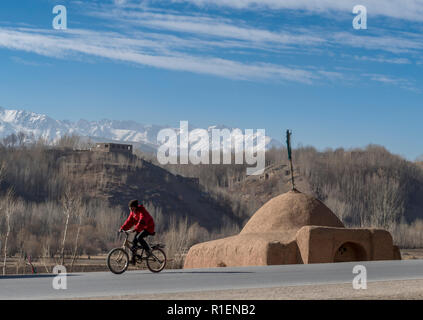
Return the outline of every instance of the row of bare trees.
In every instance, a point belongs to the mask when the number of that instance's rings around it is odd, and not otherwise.
[[[51,272],[51,265],[47,266],[48,261],[68,266],[71,272],[79,257],[84,254],[89,256],[107,252],[113,247],[121,245],[117,231],[126,217],[119,207],[112,208],[103,202],[93,201],[85,201],[77,191],[70,186],[64,193],[59,203],[49,202],[37,204],[29,204],[18,198],[10,191],[0,199],[0,233],[2,242],[3,270],[5,275],[7,257],[16,257],[22,260],[26,257],[31,256],[33,260],[42,262],[46,272]],[[167,253],[170,259],[170,267],[178,268],[182,267],[185,254],[192,244],[234,234],[239,232],[239,227],[228,220],[219,232],[210,232],[196,223],[191,224],[186,218],[162,215],[160,207],[155,207],[150,203],[146,207],[152,214],[157,226],[157,237],[153,241],[160,241],[167,245]]]
[[[0,145],[5,148],[21,148],[39,146],[48,146],[48,145],[60,148],[79,149],[88,149],[94,146],[94,143],[89,139],[84,139],[79,136],[74,134],[68,135],[67,134],[52,142],[47,141],[43,136],[35,137],[34,133],[28,134],[20,130],[17,134],[13,133],[10,134],[1,139],[0,140]]]
[[[342,149],[319,151],[312,147],[300,147],[292,151],[296,170],[296,177],[301,180],[303,191],[311,193],[327,204],[341,219],[347,226],[366,227],[370,226],[385,228],[393,231],[399,229],[395,227],[401,224],[401,231],[408,225],[413,225],[414,230],[421,224],[412,222],[423,218],[423,166],[417,162],[412,162],[391,153],[381,146],[370,145],[363,149]],[[164,167],[177,174],[199,178],[202,185],[220,201],[230,201],[232,206],[239,216],[249,216],[264,203],[258,200],[262,194],[270,194],[274,196],[288,190],[287,185],[286,170],[280,170],[278,175],[266,181],[259,191],[256,185],[250,183],[244,192],[241,188],[235,189],[245,193],[243,198],[241,193],[228,192],[235,184],[242,185],[247,179],[244,165],[214,165],[210,166],[178,165],[168,165]],[[287,164],[287,152],[285,148],[267,150],[266,155],[266,166],[272,166],[280,164]],[[405,239],[403,230],[401,239]],[[423,237],[420,242],[423,247]]]
[[[75,193],[69,188],[64,194],[61,202],[29,203],[17,197],[10,188],[0,199],[0,239],[3,245],[1,249],[3,258],[3,275],[6,271],[7,258],[16,256],[22,258],[30,256],[34,259],[41,259],[54,260],[59,264],[65,265],[65,257],[70,258],[71,271],[75,262],[81,254],[93,255],[101,252],[105,252],[115,244],[117,239],[116,231],[123,218],[121,208],[111,208],[107,205],[84,201],[79,193]]]

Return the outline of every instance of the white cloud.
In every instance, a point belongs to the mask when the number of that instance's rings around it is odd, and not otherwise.
[[[357,0],[173,0],[173,2],[180,2],[191,3],[202,7],[212,5],[222,7],[228,7],[238,9],[258,9],[277,10],[282,9],[301,10],[318,13],[333,11],[351,13],[353,7],[358,4],[366,6],[368,10],[368,14],[374,16],[380,15],[392,18],[419,21],[423,21],[423,2],[420,0],[361,0],[357,2]]]
[[[354,59],[360,61],[366,61],[382,63],[397,64],[411,64],[411,62],[409,59],[405,58],[388,58],[381,56],[372,57],[366,56],[354,56]]]
[[[333,43],[340,45],[370,50],[383,51],[394,53],[412,53],[416,54],[423,50],[423,41],[416,34],[406,33],[401,33],[386,35],[383,34],[379,35],[358,35],[346,32],[338,32],[331,35],[332,44]]]
[[[253,26],[240,19],[206,15],[202,13],[189,13],[150,8],[141,3],[142,9],[135,7],[128,1],[117,4],[111,5],[98,4],[83,12],[98,18],[105,19],[109,31],[94,31],[79,29],[69,29],[63,32],[30,28],[0,28],[0,47],[31,52],[46,56],[61,58],[92,56],[159,68],[199,73],[234,79],[291,81],[310,84],[320,84],[327,80],[335,82],[344,81],[357,81],[348,76],[348,72],[338,72],[337,66],[319,67],[319,62],[313,58],[310,66],[299,66],[304,60],[295,65],[296,56],[314,55],[318,58],[324,57],[326,66],[328,57],[346,57],[337,50],[363,49],[371,52],[363,52],[361,57],[350,53],[348,59],[365,60],[373,62],[402,64],[411,63],[412,57],[420,57],[423,49],[423,39],[417,34],[396,31],[389,33],[381,29],[367,33],[328,30],[317,27],[296,26],[291,30]],[[393,78],[373,75],[367,77],[380,83],[394,84]],[[279,61],[282,55],[292,62],[269,63],[275,55]],[[239,0],[239,7],[251,7],[255,1]],[[323,1],[320,10],[326,10],[328,1]],[[308,1],[308,5],[312,7],[318,2]],[[294,6],[294,2],[288,1],[284,4]],[[268,5],[277,3],[269,0]],[[406,84],[397,80],[397,84]],[[224,0],[229,4],[230,0]]]
[[[230,60],[212,57],[193,56],[176,52],[168,55],[160,55],[156,53],[146,53],[157,48],[156,44],[141,40],[121,37],[113,33],[97,32],[82,30],[74,30],[69,33],[70,37],[60,37],[49,31],[43,32],[34,32],[30,30],[13,30],[0,28],[0,47],[31,52],[50,57],[63,58],[78,54],[88,55],[165,69],[207,74],[235,79],[250,80],[276,79],[306,83],[310,83],[320,77],[311,71],[299,68],[288,67],[280,65],[258,62],[249,64]]]
[[[264,29],[250,27],[246,25],[242,27],[236,24],[241,22],[225,19],[214,18],[203,16],[195,16],[157,13],[129,10],[131,11],[120,10],[110,12],[104,11],[100,13],[93,13],[112,20],[118,19],[128,25],[137,26],[144,26],[152,28],[189,33],[193,34],[240,40],[254,42],[262,42],[277,43],[285,45],[296,44],[319,44],[326,41],[323,38],[313,33],[299,32],[294,33],[283,31],[274,32]]]
[[[117,20],[123,25],[134,28],[143,27],[161,31],[182,33],[186,37],[191,34],[199,38],[193,39],[204,45],[211,44],[210,39],[218,39],[222,47],[224,41],[228,46],[261,50],[274,51],[288,50],[307,47],[311,48],[328,49],[343,46],[397,53],[412,53],[420,55],[420,51],[423,50],[423,41],[420,34],[401,32],[386,32],[386,30],[373,28],[373,33],[362,33],[330,30],[317,27],[309,28],[301,26],[292,28],[296,31],[283,29],[270,30],[249,26],[245,21],[218,17],[203,16],[198,14],[193,15],[157,12],[147,9],[137,10],[133,8],[129,10],[121,9],[110,10],[108,7],[97,10],[91,10],[87,13],[116,22]],[[219,42],[214,41],[213,46]]]
[[[415,92],[420,92],[420,90],[414,86],[414,85],[411,81],[407,79],[390,76],[383,74],[363,74],[363,76],[367,77],[372,81],[378,82],[384,84],[396,86],[401,88],[404,89]]]
[[[50,66],[50,64],[46,63],[35,62],[35,61],[24,59],[20,57],[16,56],[12,56],[10,59],[16,63],[24,65],[36,67],[43,66]]]

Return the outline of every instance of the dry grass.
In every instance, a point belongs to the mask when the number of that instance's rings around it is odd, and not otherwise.
[[[388,228],[392,235],[395,243],[402,248],[423,248],[423,220],[417,220],[410,224],[402,223],[393,225]]]
[[[104,255],[90,256],[91,257],[86,256],[80,257],[75,263],[72,269],[70,267],[72,258],[65,259],[65,265],[67,268],[67,272],[82,272],[105,271],[107,270],[106,262],[106,255],[102,254]],[[8,258],[6,270],[7,270],[6,274],[31,274],[32,270],[31,266],[27,260],[17,256]],[[35,267],[36,273],[51,273],[54,266],[60,264],[60,259],[44,258],[38,258],[33,260],[31,264]]]
[[[421,249],[402,249],[400,250],[402,259],[404,260],[415,259],[423,259],[423,249],[419,248]]]

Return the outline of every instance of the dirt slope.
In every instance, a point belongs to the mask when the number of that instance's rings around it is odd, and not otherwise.
[[[78,184],[84,187],[87,196],[102,201],[107,201],[114,206],[122,206],[123,210],[127,210],[127,204],[132,199],[139,199],[147,206],[161,212],[164,216],[173,215],[180,217],[188,217],[189,221],[198,223],[209,230],[218,229],[226,222],[238,223],[239,219],[233,215],[231,209],[217,202],[207,193],[203,191],[195,180],[172,174],[166,170],[135,156],[96,152],[83,151],[78,152],[70,151],[57,153],[57,160],[60,164],[60,169],[76,180]]]

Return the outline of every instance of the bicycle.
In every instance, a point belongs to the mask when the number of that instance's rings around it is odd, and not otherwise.
[[[146,261],[147,268],[153,273],[157,273],[161,271],[165,268],[167,262],[166,253],[162,250],[165,246],[162,244],[155,244],[151,246],[151,250],[150,254],[144,254],[145,250],[141,246],[137,246],[135,252],[134,251],[136,264],[134,265],[140,264],[144,261]],[[107,265],[110,271],[115,274],[121,274],[127,270],[130,261],[128,252],[131,252],[133,242],[128,240],[130,232],[126,231],[122,231],[126,236],[122,247],[115,248],[110,251],[107,257]],[[141,255],[136,253],[141,249]]]

